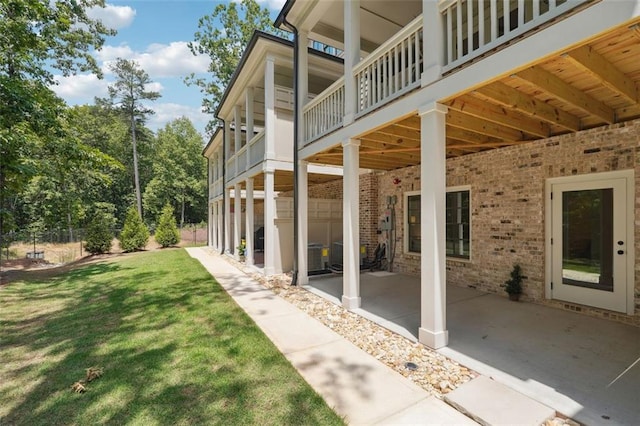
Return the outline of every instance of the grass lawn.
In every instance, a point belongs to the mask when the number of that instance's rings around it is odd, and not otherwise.
[[[69,272],[47,278],[19,281],[0,288],[0,424],[145,424],[222,424],[226,425],[265,424],[344,424],[341,420],[306,383],[282,355],[196,260],[190,258],[184,250],[176,249],[136,254],[82,266]],[[105,369],[102,377],[87,384],[87,393],[73,393],[69,386],[85,377],[85,369],[94,366]]]

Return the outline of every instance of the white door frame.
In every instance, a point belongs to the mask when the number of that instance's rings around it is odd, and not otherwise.
[[[553,252],[551,243],[553,228],[552,218],[553,218],[551,193],[553,185],[562,184],[569,184],[616,179],[624,179],[626,183],[626,234],[626,268],[627,282],[626,295],[626,313],[630,315],[634,314],[634,295],[635,279],[634,274],[635,252],[635,212],[634,207],[635,193],[634,170],[625,170],[621,171],[607,172],[547,179],[545,183],[545,299],[553,299],[553,292],[551,285],[553,278]]]

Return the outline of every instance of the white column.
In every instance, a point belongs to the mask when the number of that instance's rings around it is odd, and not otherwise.
[[[265,79],[264,83],[265,87],[265,159],[275,159],[276,148],[275,133],[276,122],[275,107],[275,57],[268,55],[266,59],[265,68]]]
[[[241,105],[234,105],[234,117],[235,129],[234,136],[235,136],[234,140],[235,150],[234,152],[237,153],[241,148],[242,128],[241,130],[242,125],[241,112]]]
[[[438,6],[440,2],[431,0],[423,0],[423,72],[421,78],[421,82],[422,86],[428,85],[441,77],[442,69],[444,65],[445,51],[445,43],[443,17]]]
[[[253,196],[254,186],[254,178],[250,178],[246,180],[246,189],[245,206],[246,215],[245,219],[246,229],[245,233],[246,245],[246,262],[249,266],[254,264],[254,200]]]
[[[211,202],[209,202],[208,207],[208,243],[209,247],[214,248],[215,248],[215,244],[214,235],[215,231],[214,222],[215,218],[214,211],[214,204]]]
[[[254,135],[254,87],[248,87],[245,92],[246,108],[246,143],[248,144]],[[248,171],[251,163],[251,156],[248,148],[247,147],[246,164],[241,166],[246,168]]]
[[[356,112],[357,98],[355,79],[353,73],[354,66],[360,61],[360,0],[344,1],[344,44],[345,48],[344,57],[345,89],[345,104],[344,125],[347,125],[354,121]]]
[[[299,160],[298,165],[298,281],[299,285],[304,285],[308,284],[308,196],[308,162],[303,160]]]
[[[234,187],[234,244],[233,251],[235,260],[239,260],[239,253],[237,248],[241,243],[241,234],[242,224],[241,205],[242,201],[241,194],[241,185],[237,182]]]
[[[275,216],[276,208],[274,183],[274,169],[269,168],[264,171],[264,271],[265,275],[273,275],[275,272]]]
[[[361,304],[359,289],[360,280],[359,229],[359,151],[360,141],[356,139],[350,139],[342,143],[343,149],[343,290],[342,303],[344,307],[350,310],[359,308]]]
[[[232,145],[230,123],[230,119],[226,119],[224,122],[223,141],[223,145],[224,145],[223,149],[225,153],[224,160],[221,157],[221,161],[227,162],[231,156],[232,150]]]
[[[233,253],[233,249],[231,247],[231,211],[231,203],[232,201],[230,196],[231,192],[230,188],[225,188],[225,199],[224,208],[225,212],[224,225],[225,229],[224,240],[224,251],[228,254]]]
[[[218,201],[213,201],[210,206],[211,214],[211,226],[212,230],[211,235],[211,245],[214,250],[219,250],[218,230]]]
[[[419,111],[421,118],[421,185],[421,323],[419,331],[419,341],[434,350],[448,345],[448,333],[446,329],[446,262],[445,239],[446,156],[445,145],[446,132],[445,128],[447,108],[442,104],[432,103],[423,107]]]
[[[217,249],[219,252],[222,248],[223,242],[222,234],[223,230],[223,216],[222,214],[224,206],[222,201],[217,202],[217,210],[218,214],[217,218],[218,222],[218,245]]]

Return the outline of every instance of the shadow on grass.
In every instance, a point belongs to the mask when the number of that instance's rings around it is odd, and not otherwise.
[[[182,251],[161,251],[112,262],[95,263],[43,281],[16,283],[0,292],[0,304],[9,307],[0,312],[0,353],[4,361],[0,368],[0,424],[27,424],[32,425],[114,423],[196,424],[205,423],[232,424],[283,424],[297,411],[294,407],[282,407],[287,401],[309,407],[309,418],[319,417],[322,423],[335,423],[335,414],[324,408],[319,410],[322,399],[300,380],[291,384],[292,369],[247,316],[233,302],[212,278]],[[73,383],[84,378],[85,369],[93,366],[104,367],[104,376],[88,384],[86,394],[74,394],[70,388]]]

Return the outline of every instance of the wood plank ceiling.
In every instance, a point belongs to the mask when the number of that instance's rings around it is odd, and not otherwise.
[[[276,192],[285,192],[292,191],[294,182],[293,179],[293,172],[284,170],[276,170],[274,178],[274,188]],[[308,173],[308,181],[309,185],[314,185],[324,183],[342,178],[341,176],[312,173]],[[253,177],[254,181],[254,190],[264,191],[264,173],[261,173]],[[246,189],[246,181],[241,181],[240,184],[242,189]]]
[[[615,30],[599,38],[470,91],[441,101],[450,108],[446,120],[446,157],[454,157],[547,138],[553,136],[640,118],[640,22]],[[366,134],[360,135],[360,167],[365,168],[390,170],[420,164],[420,118],[416,115],[398,121]],[[338,146],[313,156],[309,161],[335,165],[342,165],[342,148]]]

